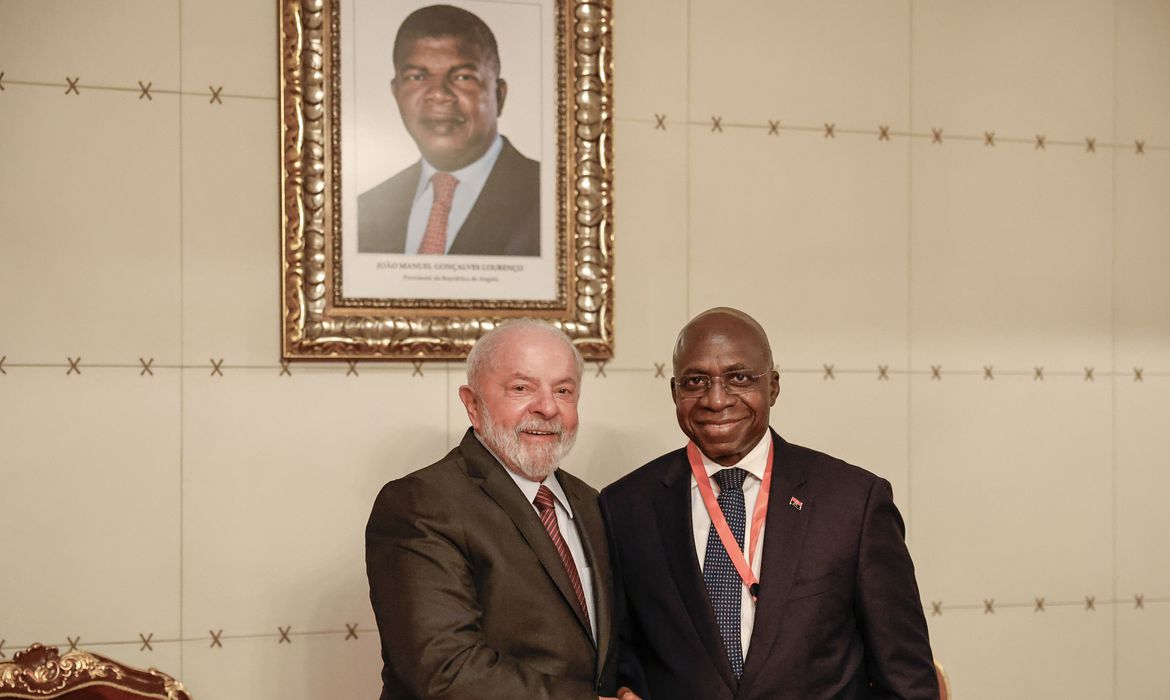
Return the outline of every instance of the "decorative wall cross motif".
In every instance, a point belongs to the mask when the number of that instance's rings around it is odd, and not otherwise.
[[[942,144],[942,139],[943,129],[939,128],[932,128],[932,143],[937,144]]]
[[[665,371],[665,363],[654,363],[655,371],[654,378],[665,378],[664,369]]]
[[[3,367],[3,365],[6,360],[6,356],[2,356],[1,358],[0,356],[0,375],[7,375],[6,371]]]
[[[835,380],[834,369],[834,364],[823,364],[824,373],[823,380]]]
[[[1035,137],[1035,141],[1034,150],[1046,150],[1046,136],[1038,133]]]
[[[984,614],[994,614],[994,609],[995,599],[983,599],[984,609]]]
[[[655,126],[655,130],[661,130],[666,131],[666,126],[665,122],[667,115],[665,114],[655,114],[656,123]]]
[[[1134,367],[1134,382],[1140,382],[1144,381],[1143,374],[1144,368],[1138,367]]]
[[[1041,366],[1035,366],[1034,370],[1033,381],[1044,381],[1044,368]]]
[[[1143,140],[1135,140],[1135,153],[1138,155],[1144,155],[1145,141]]]
[[[878,379],[879,381],[883,380],[888,381],[889,379],[888,373],[889,367],[888,365],[878,365],[878,373],[879,371]]]
[[[3,651],[3,648],[6,640],[0,638],[0,659],[7,658]],[[0,73],[0,77],[2,77],[3,73]]]
[[[291,640],[289,636],[291,629],[291,625],[284,627],[277,626],[280,636],[277,643],[290,643],[291,645]]]
[[[211,637],[211,642],[209,648],[222,647],[221,637],[223,633],[223,629],[219,629],[218,631],[212,630],[208,630]]]
[[[1135,605],[1135,609],[1144,609],[1144,594],[1135,594],[1134,597]],[[0,640],[0,648],[3,644],[3,640]]]
[[[414,369],[411,376],[424,376],[423,371],[423,361],[419,360],[413,360],[412,362]]]
[[[941,381],[941,373],[942,365],[931,365],[931,372],[932,373],[931,380],[933,381]]]
[[[984,376],[984,380],[994,380],[993,368],[992,364],[983,366]]]
[[[144,360],[142,357],[138,357],[139,361],[142,366],[142,368],[140,372],[140,376],[148,375],[153,376],[153,372],[151,368],[153,363],[154,359],[153,357],[148,360]]]
[[[3,80],[5,73],[6,72],[0,71],[0,91],[4,91],[5,89],[3,84]],[[0,658],[4,658],[1,654]]]
[[[141,100],[145,97],[149,101],[154,100],[150,93],[150,90],[152,86],[152,82],[148,82],[145,84],[141,81],[137,81],[140,88],[140,93],[137,99]]]
[[[211,97],[209,101],[209,104],[215,103],[222,104],[221,93],[223,89],[222,85],[218,87],[209,86]]]
[[[212,368],[211,372],[209,376],[215,376],[217,375],[222,377],[223,375],[221,368],[225,359],[221,358],[218,361],[214,359],[210,359],[211,364]]]
[[[606,378],[607,376],[605,369],[607,362],[608,361],[602,360],[596,362],[597,368],[595,375],[595,377],[599,377]]]
[[[781,120],[768,120],[769,130],[767,135],[777,135],[781,124]]]
[[[942,600],[938,601],[931,601],[932,609],[931,616],[942,616]]]
[[[1094,376],[1094,367],[1089,367],[1084,367],[1085,372],[1084,381],[1095,381]]]
[[[723,129],[721,124],[722,120],[722,116],[712,116],[711,119],[712,121],[711,132],[718,132],[722,133]]]
[[[75,638],[66,636],[69,647],[69,651],[77,651],[79,642],[81,637],[79,636]]]
[[[278,376],[291,376],[290,365],[290,360],[280,360],[281,368],[280,372]]]
[[[879,130],[878,141],[890,141],[890,132],[889,134],[890,126],[888,125],[879,125]]]
[[[823,138],[829,139],[830,138],[835,138],[835,123],[824,123],[824,127],[825,131]]]
[[[79,375],[81,374],[79,364],[81,358],[79,355],[76,359],[72,358],[67,358],[69,365],[67,372],[67,376],[75,372]]]
[[[984,147],[995,147],[995,131],[990,132],[984,132]]]
[[[348,368],[346,372],[345,376],[359,376],[357,369],[358,360],[347,360]]]
[[[1085,596],[1085,611],[1095,611],[1095,596]]]
[[[1085,140],[1086,145],[1085,148],[1086,152],[1092,153],[1096,153],[1096,138],[1087,137]]]
[[[1039,597],[1035,599],[1035,605],[1034,612],[1045,612],[1045,597]]]
[[[346,642],[350,639],[355,639],[355,640],[359,638],[357,632],[358,623],[351,624],[345,623],[347,629],[347,633],[345,639]]]
[[[66,79],[68,86],[64,94],[68,94],[72,93],[76,95],[79,95],[78,85],[80,78],[72,78],[66,77]]]
[[[139,637],[141,641],[140,651],[144,651],[149,650],[153,651],[153,648],[151,644],[151,640],[153,639],[153,633],[149,633],[145,635],[139,632]]]

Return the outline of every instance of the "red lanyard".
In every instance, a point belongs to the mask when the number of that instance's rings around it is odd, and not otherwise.
[[[743,552],[733,535],[715,496],[698,448],[693,441],[687,444],[687,455],[693,475],[698,485],[704,504],[723,546],[744,583],[748,587],[754,601],[758,596],[759,582],[751,568],[750,562],[754,560],[758,542],[766,517],[770,492],[774,445],[770,441],[765,471],[753,512],[749,550],[749,558],[745,559]]]

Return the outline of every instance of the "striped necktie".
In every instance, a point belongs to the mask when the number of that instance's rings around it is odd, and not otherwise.
[[[564,566],[587,625],[589,624],[589,614],[582,583],[571,553],[559,530],[554,504],[554,498],[550,489],[542,483],[534,500],[541,521],[547,531]]]

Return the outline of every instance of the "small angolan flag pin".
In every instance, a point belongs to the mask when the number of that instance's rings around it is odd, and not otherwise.
[[[793,507],[798,510],[802,510],[803,506],[803,502],[795,497],[792,497],[789,502],[789,505]]]

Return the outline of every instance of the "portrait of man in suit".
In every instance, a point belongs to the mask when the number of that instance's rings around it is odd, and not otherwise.
[[[430,5],[411,12],[398,28],[392,52],[394,75],[390,87],[404,126],[419,150],[420,160],[358,196],[358,253],[540,256],[540,163],[521,154],[497,128],[508,94],[508,84],[501,76],[501,63],[495,35],[479,16],[463,9],[447,5]]]
[[[558,467],[576,439],[582,358],[568,338],[557,329],[540,321],[522,320],[504,324],[479,339],[468,358],[468,383],[458,390],[471,424],[459,445],[434,464],[387,483],[376,499],[366,530],[366,557],[371,599],[381,637],[383,700],[500,700],[522,698],[541,700],[595,700],[621,692],[621,700],[639,700],[633,693],[616,687],[616,636],[612,620],[613,594],[608,548],[595,490]]]
[[[620,634],[619,679],[647,698],[722,700],[855,700],[870,699],[937,700],[939,694],[925,620],[901,518],[887,480],[825,454],[788,442],[770,428],[769,413],[779,394],[779,379],[766,333],[753,318],[735,309],[716,308],[698,315],[681,330],[674,350],[671,390],[679,426],[692,445],[657,458],[604,489],[600,501],[609,528]]]

